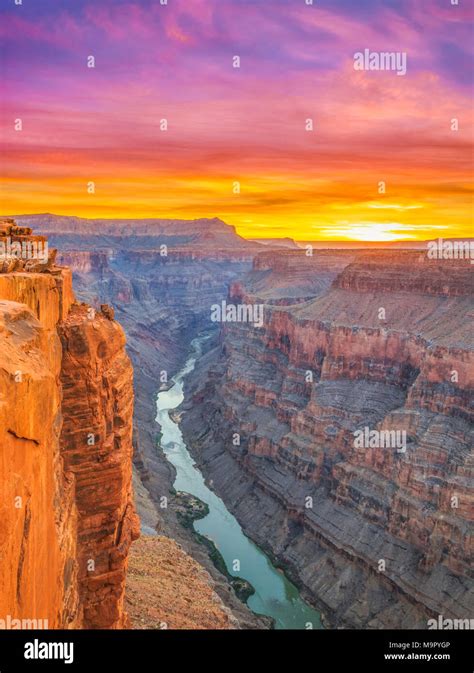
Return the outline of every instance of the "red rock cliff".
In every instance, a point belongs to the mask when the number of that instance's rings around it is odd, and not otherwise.
[[[132,368],[125,350],[125,336],[108,308],[96,314],[86,306],[75,304],[70,270],[54,266],[55,253],[50,253],[47,260],[7,259],[0,263],[0,513],[0,620],[24,619],[22,626],[45,625],[33,620],[47,620],[48,628],[119,628],[128,624],[123,605],[128,552],[131,541],[138,536],[138,522],[133,505],[131,479],[133,393]],[[11,220],[0,223],[0,240],[31,240],[31,230],[16,227]]]

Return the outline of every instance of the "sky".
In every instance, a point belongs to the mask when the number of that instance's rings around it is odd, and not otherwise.
[[[115,0],[21,0],[0,0],[0,25],[2,185],[0,193],[0,212],[5,215],[48,212],[94,218],[179,218],[220,217],[248,237],[292,237],[298,240],[413,240],[472,236],[473,84],[473,1],[453,0],[312,0],[196,0]],[[406,75],[393,70],[356,69],[355,53],[394,53],[406,56]]]

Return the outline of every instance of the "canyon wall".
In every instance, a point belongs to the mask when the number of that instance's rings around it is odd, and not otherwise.
[[[0,507],[0,621],[23,620],[21,627],[37,625],[52,628],[120,628],[129,623],[123,606],[128,552],[131,541],[138,536],[138,523],[134,510],[131,485],[133,390],[131,365],[125,350],[125,337],[108,306],[98,313],[74,300],[71,270],[55,266],[55,253],[51,252],[45,261],[15,259],[3,264],[0,274],[0,430],[1,436]],[[33,240],[30,230],[16,227],[12,220],[1,222],[0,236],[21,242]]]
[[[188,354],[191,341],[201,331],[216,327],[210,320],[210,306],[226,297],[229,285],[250,270],[255,252],[263,247],[247,241],[236,234],[234,229],[218,219],[182,220],[90,220],[45,214],[17,217],[18,222],[25,226],[33,226],[38,233],[48,236],[51,244],[60,247],[58,261],[73,271],[75,292],[80,299],[97,308],[104,302],[113,306],[118,320],[127,334],[127,349],[134,368],[135,386],[134,437],[136,474],[157,503],[163,495],[168,496],[173,477],[171,467],[157,447],[159,427],[156,423],[156,394],[162,388],[167,388],[172,376],[179,370]],[[138,487],[137,505],[146,531],[154,530],[158,518],[167,521],[169,511],[154,512]]]
[[[111,305],[127,336],[127,350],[134,367],[134,486],[136,505],[143,533],[154,536],[158,531],[175,539],[210,575],[217,606],[221,600],[231,609],[234,622],[241,628],[268,628],[268,622],[257,617],[236,597],[227,580],[214,566],[205,547],[197,542],[191,532],[178,522],[172,487],[174,473],[159,445],[159,426],[156,422],[156,392],[169,386],[172,377],[182,366],[188,354],[192,339],[203,330],[218,329],[210,320],[210,306],[227,296],[229,285],[251,268],[254,251],[263,247],[248,242],[236,235],[233,229],[219,220],[173,221],[92,221],[75,218],[48,215],[18,217],[21,224],[34,226],[36,231],[48,236],[51,243],[59,246],[58,261],[73,271],[75,293],[80,299],[97,308],[106,303]],[[156,624],[157,606],[163,606],[166,598],[173,603],[172,587],[167,581],[150,573],[149,578],[140,578],[140,587],[146,587],[141,598],[145,613],[158,585],[164,593],[149,612],[156,616],[151,620],[144,614],[145,624]],[[203,599],[190,574],[183,574],[181,591],[191,592],[197,605]],[[133,616],[139,613],[139,597],[132,577],[129,588],[130,600],[134,601]],[[192,622],[175,612],[176,624],[183,626]],[[148,565],[137,551],[133,557],[137,564]],[[137,547],[146,556],[151,544]],[[162,498],[167,498],[168,507],[161,507]],[[228,623],[228,618],[223,614],[220,624]],[[209,629],[212,622],[203,618]]]
[[[114,321],[112,310],[104,306],[101,312],[92,312],[87,305],[75,305],[59,328],[63,352],[61,379],[63,395],[62,409],[63,421],[61,440],[64,469],[74,475],[75,487],[75,501],[78,512],[77,538],[78,542],[78,577],[83,606],[83,626],[89,628],[123,627],[128,625],[123,607],[128,552],[131,542],[139,536],[139,522],[134,509],[132,489],[133,371],[125,349],[125,338],[122,328]]]
[[[307,260],[300,251],[258,255],[249,276],[230,287],[229,303],[264,303],[264,327],[242,322],[225,322],[218,343],[202,358],[187,383],[187,400],[183,405],[182,430],[200,467],[238,519],[247,533],[280,561],[332,626],[378,628],[426,628],[430,616],[472,618],[474,603],[472,575],[472,522],[474,517],[472,400],[474,369],[472,326],[472,268],[466,260],[429,261],[421,252],[348,253],[344,261],[324,251]],[[405,433],[406,446],[357,445],[355,432],[364,429]]]

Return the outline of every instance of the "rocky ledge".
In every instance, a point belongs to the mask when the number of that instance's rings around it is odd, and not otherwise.
[[[133,622],[133,627],[139,629],[239,629],[239,624],[231,612],[224,604],[216,592],[214,581],[207,571],[187,554],[177,542],[165,536],[154,537],[143,536],[132,546],[127,583],[126,605]]]

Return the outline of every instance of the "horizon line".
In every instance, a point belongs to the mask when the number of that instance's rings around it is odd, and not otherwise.
[[[403,244],[409,244],[414,245],[426,243],[432,240],[438,240],[453,241],[460,240],[469,241],[474,240],[474,237],[438,237],[431,239],[403,239],[391,241],[376,240],[346,239],[309,239],[311,238],[298,239],[288,235],[259,236],[247,237],[237,232],[236,225],[230,224],[218,216],[204,216],[193,218],[159,217],[158,216],[148,217],[129,218],[119,217],[87,217],[75,215],[59,214],[47,211],[42,212],[7,214],[0,215],[0,218],[8,218],[12,219],[26,217],[34,217],[49,216],[56,217],[75,218],[87,221],[92,221],[99,220],[107,222],[147,221],[154,220],[192,222],[203,220],[218,220],[230,228],[234,229],[237,236],[249,242],[255,241],[288,240],[298,243],[344,244],[349,245],[353,243],[360,245],[360,246],[378,244],[387,246],[391,246]]]

